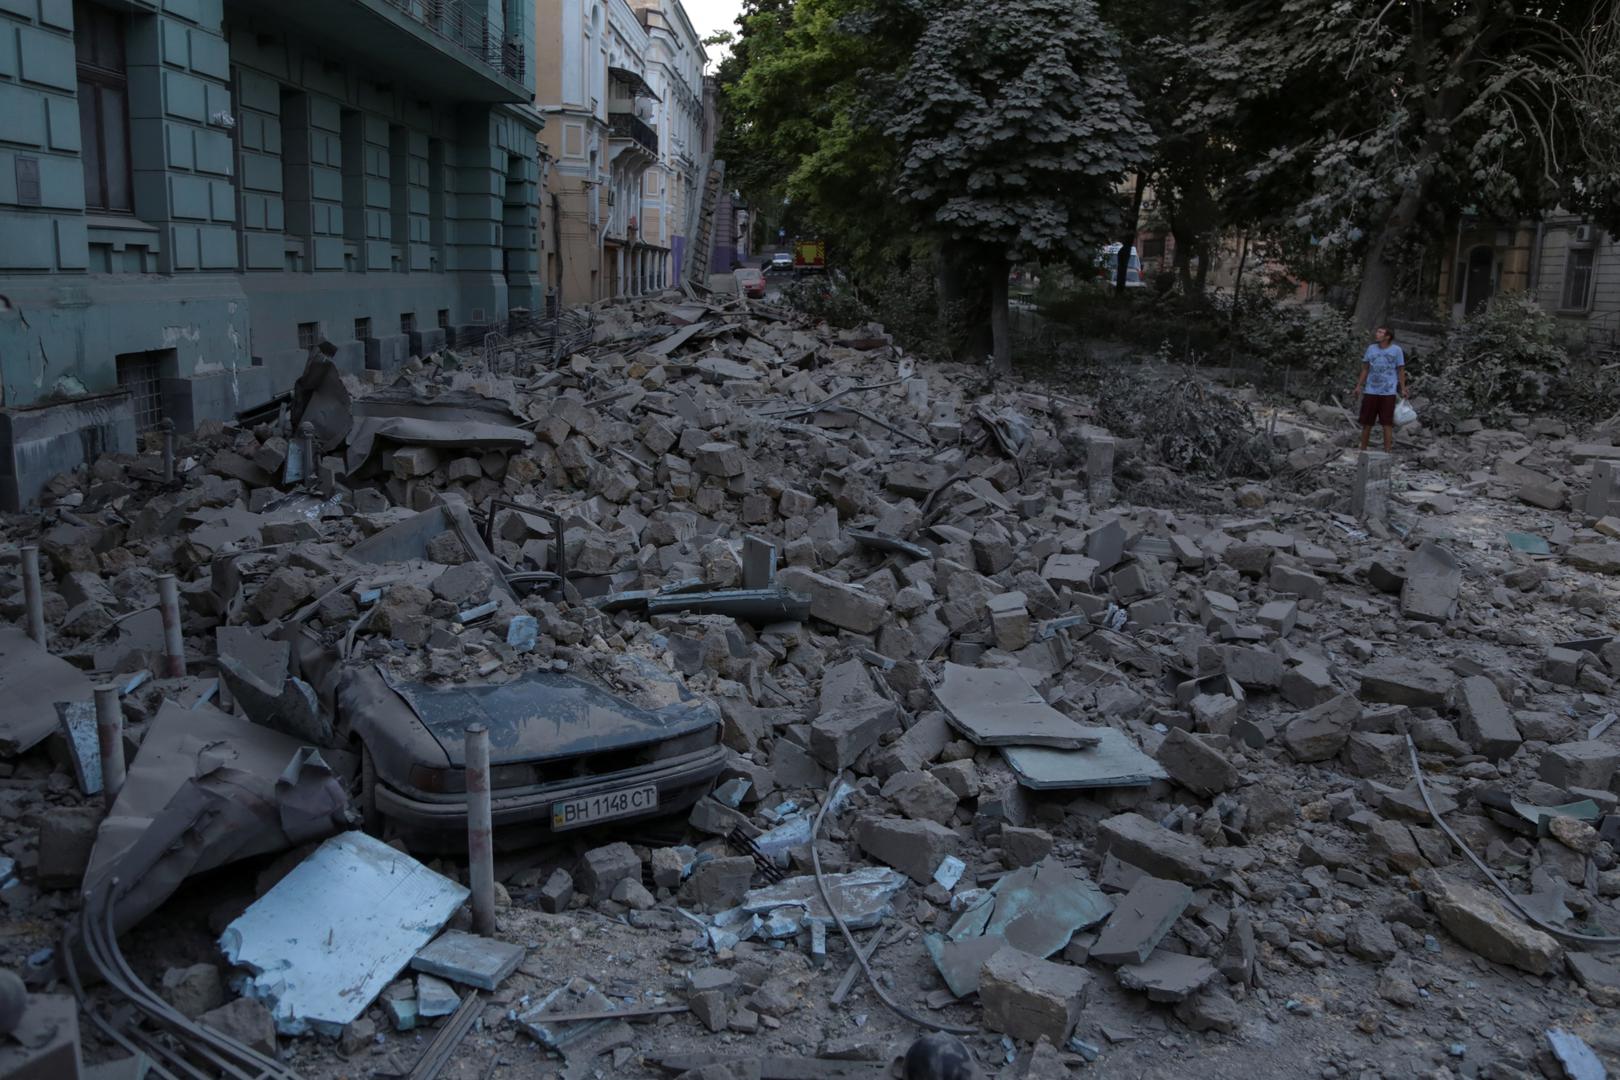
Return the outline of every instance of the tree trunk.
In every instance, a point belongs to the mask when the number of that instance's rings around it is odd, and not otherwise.
[[[1207,237],[1200,239],[1195,247],[1199,260],[1197,273],[1192,283],[1192,294],[1202,299],[1206,293],[1208,273],[1212,262],[1211,246],[1209,241]]]
[[[1391,259],[1396,246],[1415,221],[1422,203],[1423,187],[1421,183],[1405,190],[1390,208],[1382,226],[1377,231],[1365,254],[1352,322],[1357,331],[1368,334],[1388,319],[1397,270]]]
[[[1135,181],[1131,206],[1122,236],[1122,245],[1116,261],[1115,284],[1116,294],[1123,296],[1125,292],[1130,258],[1134,245],[1139,225],[1141,208],[1149,178],[1147,173],[1138,171]]]
[[[1231,318],[1234,323],[1237,322],[1241,292],[1241,287],[1249,244],[1249,234],[1244,232],[1240,246],[1239,260],[1234,279]]]
[[[1008,280],[1010,265],[1005,256],[997,255],[988,260],[989,283],[991,299],[992,365],[994,371],[1000,374],[1010,374],[1012,370],[1012,343],[1009,311]]]
[[[942,324],[951,327],[951,346],[953,359],[965,363],[980,363],[993,347],[989,331],[986,307],[986,296],[969,248],[946,239],[940,243],[938,259],[940,290],[940,317]]]

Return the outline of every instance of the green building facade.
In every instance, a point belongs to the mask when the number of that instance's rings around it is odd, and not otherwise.
[[[312,344],[329,339],[344,370],[388,369],[447,342],[473,340],[515,308],[540,307],[538,206],[540,117],[533,109],[533,16],[521,0],[0,0],[0,508],[24,507],[51,476],[106,450],[134,450],[138,435],[167,417],[181,431],[263,404],[291,387]]]

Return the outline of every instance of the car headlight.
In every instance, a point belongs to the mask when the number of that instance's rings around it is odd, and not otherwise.
[[[701,729],[659,744],[653,755],[653,760],[665,760],[698,752],[719,744],[721,731],[719,724],[711,724]]]
[[[466,789],[465,771],[461,769],[437,768],[420,764],[411,766],[408,776],[409,784],[420,791],[436,794],[447,794],[464,793]]]
[[[466,792],[466,774],[464,769],[438,768],[418,764],[412,767],[409,776],[410,783],[420,791],[437,794],[460,794]],[[492,790],[530,786],[540,781],[535,768],[525,763],[491,766],[490,786]]]

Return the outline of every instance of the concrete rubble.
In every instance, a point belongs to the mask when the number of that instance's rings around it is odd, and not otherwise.
[[[782,308],[676,295],[597,310],[591,343],[552,366],[511,340],[476,358],[443,351],[371,380],[336,376],[317,351],[285,409],[185,435],[167,483],[154,445],[56,479],[37,511],[4,520],[0,541],[0,896],[12,927],[2,958],[46,1011],[64,1000],[60,930],[106,912],[110,880],[144,869],[110,923],[156,1004],[312,1077],[406,1072],[437,1033],[483,1075],[883,1076],[920,1030],[885,1010],[862,965],[907,1012],[957,1029],[987,1075],[1208,1075],[1383,1077],[1513,1080],[1548,1075],[1582,1051],[1613,1062],[1620,1040],[1582,1016],[1620,1001],[1613,935],[1620,933],[1620,560],[1612,447],[1620,426],[1406,433],[1395,457],[1355,455],[1331,409],[1285,402],[1267,439],[1279,466],[1269,479],[1195,475],[1160,458],[1150,416],[1105,430],[1087,391],[908,357],[877,328],[832,329]],[[380,725],[412,716],[443,737],[437,795],[456,795],[466,723],[487,722],[496,748],[563,714],[689,723],[713,761],[676,813],[570,825],[561,802],[527,823],[497,821],[497,933],[472,933],[463,816],[434,839],[362,795]],[[104,795],[93,688],[114,685],[129,776],[115,799]],[[22,547],[40,551],[45,642],[29,639]],[[178,579],[179,655],[159,615],[162,574]],[[286,479],[300,420],[315,423],[313,469]],[[128,1017],[121,984],[84,991],[96,1016]],[[93,1023],[79,1023],[86,1063],[124,1057]],[[207,873],[208,902],[197,905],[186,879]],[[1487,865],[1513,898],[1503,897],[1458,845]]]

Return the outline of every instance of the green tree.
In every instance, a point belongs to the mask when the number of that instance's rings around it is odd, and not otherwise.
[[[874,0],[747,0],[731,55],[719,72],[726,113],[716,152],[728,162],[728,175],[753,206],[768,210],[772,226],[822,235],[840,265],[874,271],[909,242],[912,221],[881,195],[893,185],[895,144],[885,136],[871,103],[907,58],[918,20],[899,6],[877,19]]]
[[[1323,249],[1347,248],[1363,259],[1353,322],[1364,331],[1387,317],[1399,261],[1416,240],[1464,208],[1505,218],[1536,214],[1556,204],[1612,203],[1617,182],[1593,163],[1614,159],[1604,140],[1584,130],[1614,86],[1615,0],[1286,0],[1220,0],[1179,56],[1201,80],[1204,90],[1187,106],[1186,123],[1224,129],[1248,156],[1248,174],[1227,205],[1313,236]]]
[[[886,133],[898,145],[897,197],[926,211],[925,228],[945,242],[951,256],[981,267],[990,294],[993,359],[998,370],[1011,370],[1007,287],[1009,268],[1018,259],[1090,250],[1119,225],[1117,186],[1125,174],[1145,162],[1152,138],[1123,75],[1116,41],[1089,0],[937,0],[926,8],[926,21],[903,74],[896,81]]]

